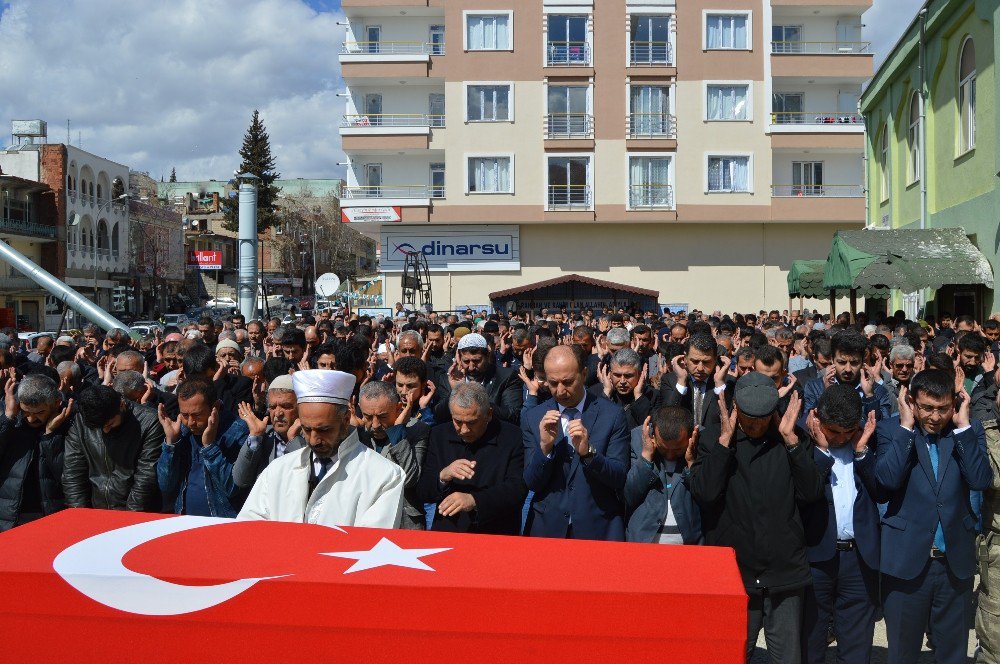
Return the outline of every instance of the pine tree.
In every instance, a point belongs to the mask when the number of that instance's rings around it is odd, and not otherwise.
[[[172,168],[171,173],[169,177],[169,182],[173,183],[177,182],[176,168]]]
[[[261,233],[271,226],[277,223],[275,204],[280,189],[274,183],[281,175],[275,171],[275,160],[271,153],[268,134],[257,110],[253,112],[251,124],[244,136],[243,144],[239,152],[242,160],[237,174],[250,173],[258,177],[257,216],[257,232]],[[238,232],[238,196],[225,198],[223,204],[225,215],[224,228],[232,232]]]

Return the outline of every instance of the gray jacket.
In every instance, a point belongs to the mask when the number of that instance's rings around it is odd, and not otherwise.
[[[405,473],[404,492],[404,508],[400,528],[405,529],[424,530],[426,521],[423,505],[417,497],[417,488],[421,470],[427,451],[430,427],[418,420],[411,420],[404,428],[403,438],[396,443],[386,445],[380,450],[380,455],[398,465]],[[361,435],[362,444],[373,447],[370,435]]]
[[[676,483],[667,493],[667,473],[660,458],[656,457],[652,469],[642,457],[642,434],[640,425],[631,431],[630,451],[631,465],[629,469],[623,494],[626,510],[626,542],[655,543],[660,528],[663,524],[667,513],[667,503],[668,497],[684,544],[699,544],[703,542],[700,512],[686,484],[688,471],[681,457],[678,468],[683,470],[683,479]]]
[[[255,449],[250,449],[249,438],[244,442],[241,448],[237,459],[233,466],[232,475],[234,483],[238,486],[244,488],[252,487],[258,477],[267,466],[271,462],[277,458],[277,443],[280,439],[273,426],[269,425],[262,439]],[[286,445],[285,454],[301,449],[306,446],[305,440],[300,436],[294,436]]]

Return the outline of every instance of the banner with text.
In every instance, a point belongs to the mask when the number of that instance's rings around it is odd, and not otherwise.
[[[519,225],[450,225],[431,229],[412,226],[381,226],[382,245],[380,265],[383,272],[403,272],[407,253],[421,253],[426,257],[429,269],[434,272],[485,271],[520,271],[519,244]]]
[[[355,208],[342,208],[342,223],[370,223],[401,222],[401,207],[357,207]]]
[[[197,250],[193,251],[189,251],[187,263],[188,268],[194,268],[202,270],[218,270],[222,268],[222,252],[209,250]]]

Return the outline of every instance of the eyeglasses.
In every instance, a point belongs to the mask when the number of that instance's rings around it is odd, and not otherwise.
[[[922,413],[928,415],[937,414],[943,416],[948,416],[954,411],[954,406],[950,405],[941,407],[936,407],[926,404],[916,403],[916,409]]]

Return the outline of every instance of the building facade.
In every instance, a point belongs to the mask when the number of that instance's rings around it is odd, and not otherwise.
[[[399,299],[404,252],[418,250],[428,256],[435,308],[443,310],[488,303],[490,292],[571,274],[657,291],[659,301],[725,309],[788,306],[785,276],[794,258],[825,258],[834,230],[863,226],[863,125],[856,109],[862,86],[872,73],[871,49],[860,39],[861,17],[871,0],[723,0],[707,3],[678,3],[668,0],[468,0],[343,0],[349,26],[340,59],[348,100],[340,134],[349,162],[342,206],[353,220],[381,224],[381,259],[389,301]]]
[[[184,234],[181,215],[172,209],[147,203],[140,200],[128,200],[131,232],[129,243],[131,260],[130,273],[134,286],[127,291],[128,309],[141,318],[158,318],[158,314],[166,313],[179,306],[175,296],[184,288],[185,274]]]
[[[996,110],[998,85],[995,57],[998,34],[994,27],[1000,18],[1000,4],[986,0],[930,0],[924,5],[927,13],[917,15],[874,77],[861,102],[868,129],[866,144],[869,228],[962,228],[991,264],[995,275],[1000,264],[996,211],[1000,206],[1000,188],[997,181],[1000,165],[997,141],[999,115]],[[982,317],[1000,311],[1000,304],[987,287],[958,284],[944,287],[932,295],[931,310]],[[925,298],[921,293],[897,294],[894,304],[913,316]]]
[[[47,252],[41,266],[59,277],[68,285],[107,311],[118,311],[114,298],[115,288],[128,287],[130,259],[126,248],[130,234],[126,188],[129,178],[128,167],[71,145],[45,143],[44,122],[34,121],[43,130],[28,134],[19,134],[17,128],[25,123],[15,122],[14,145],[0,153],[0,167],[6,173],[48,185],[55,197],[57,236],[54,252]],[[58,325],[60,308],[55,298],[48,297],[46,305],[46,320],[50,327]],[[80,322],[68,314],[70,327]]]

